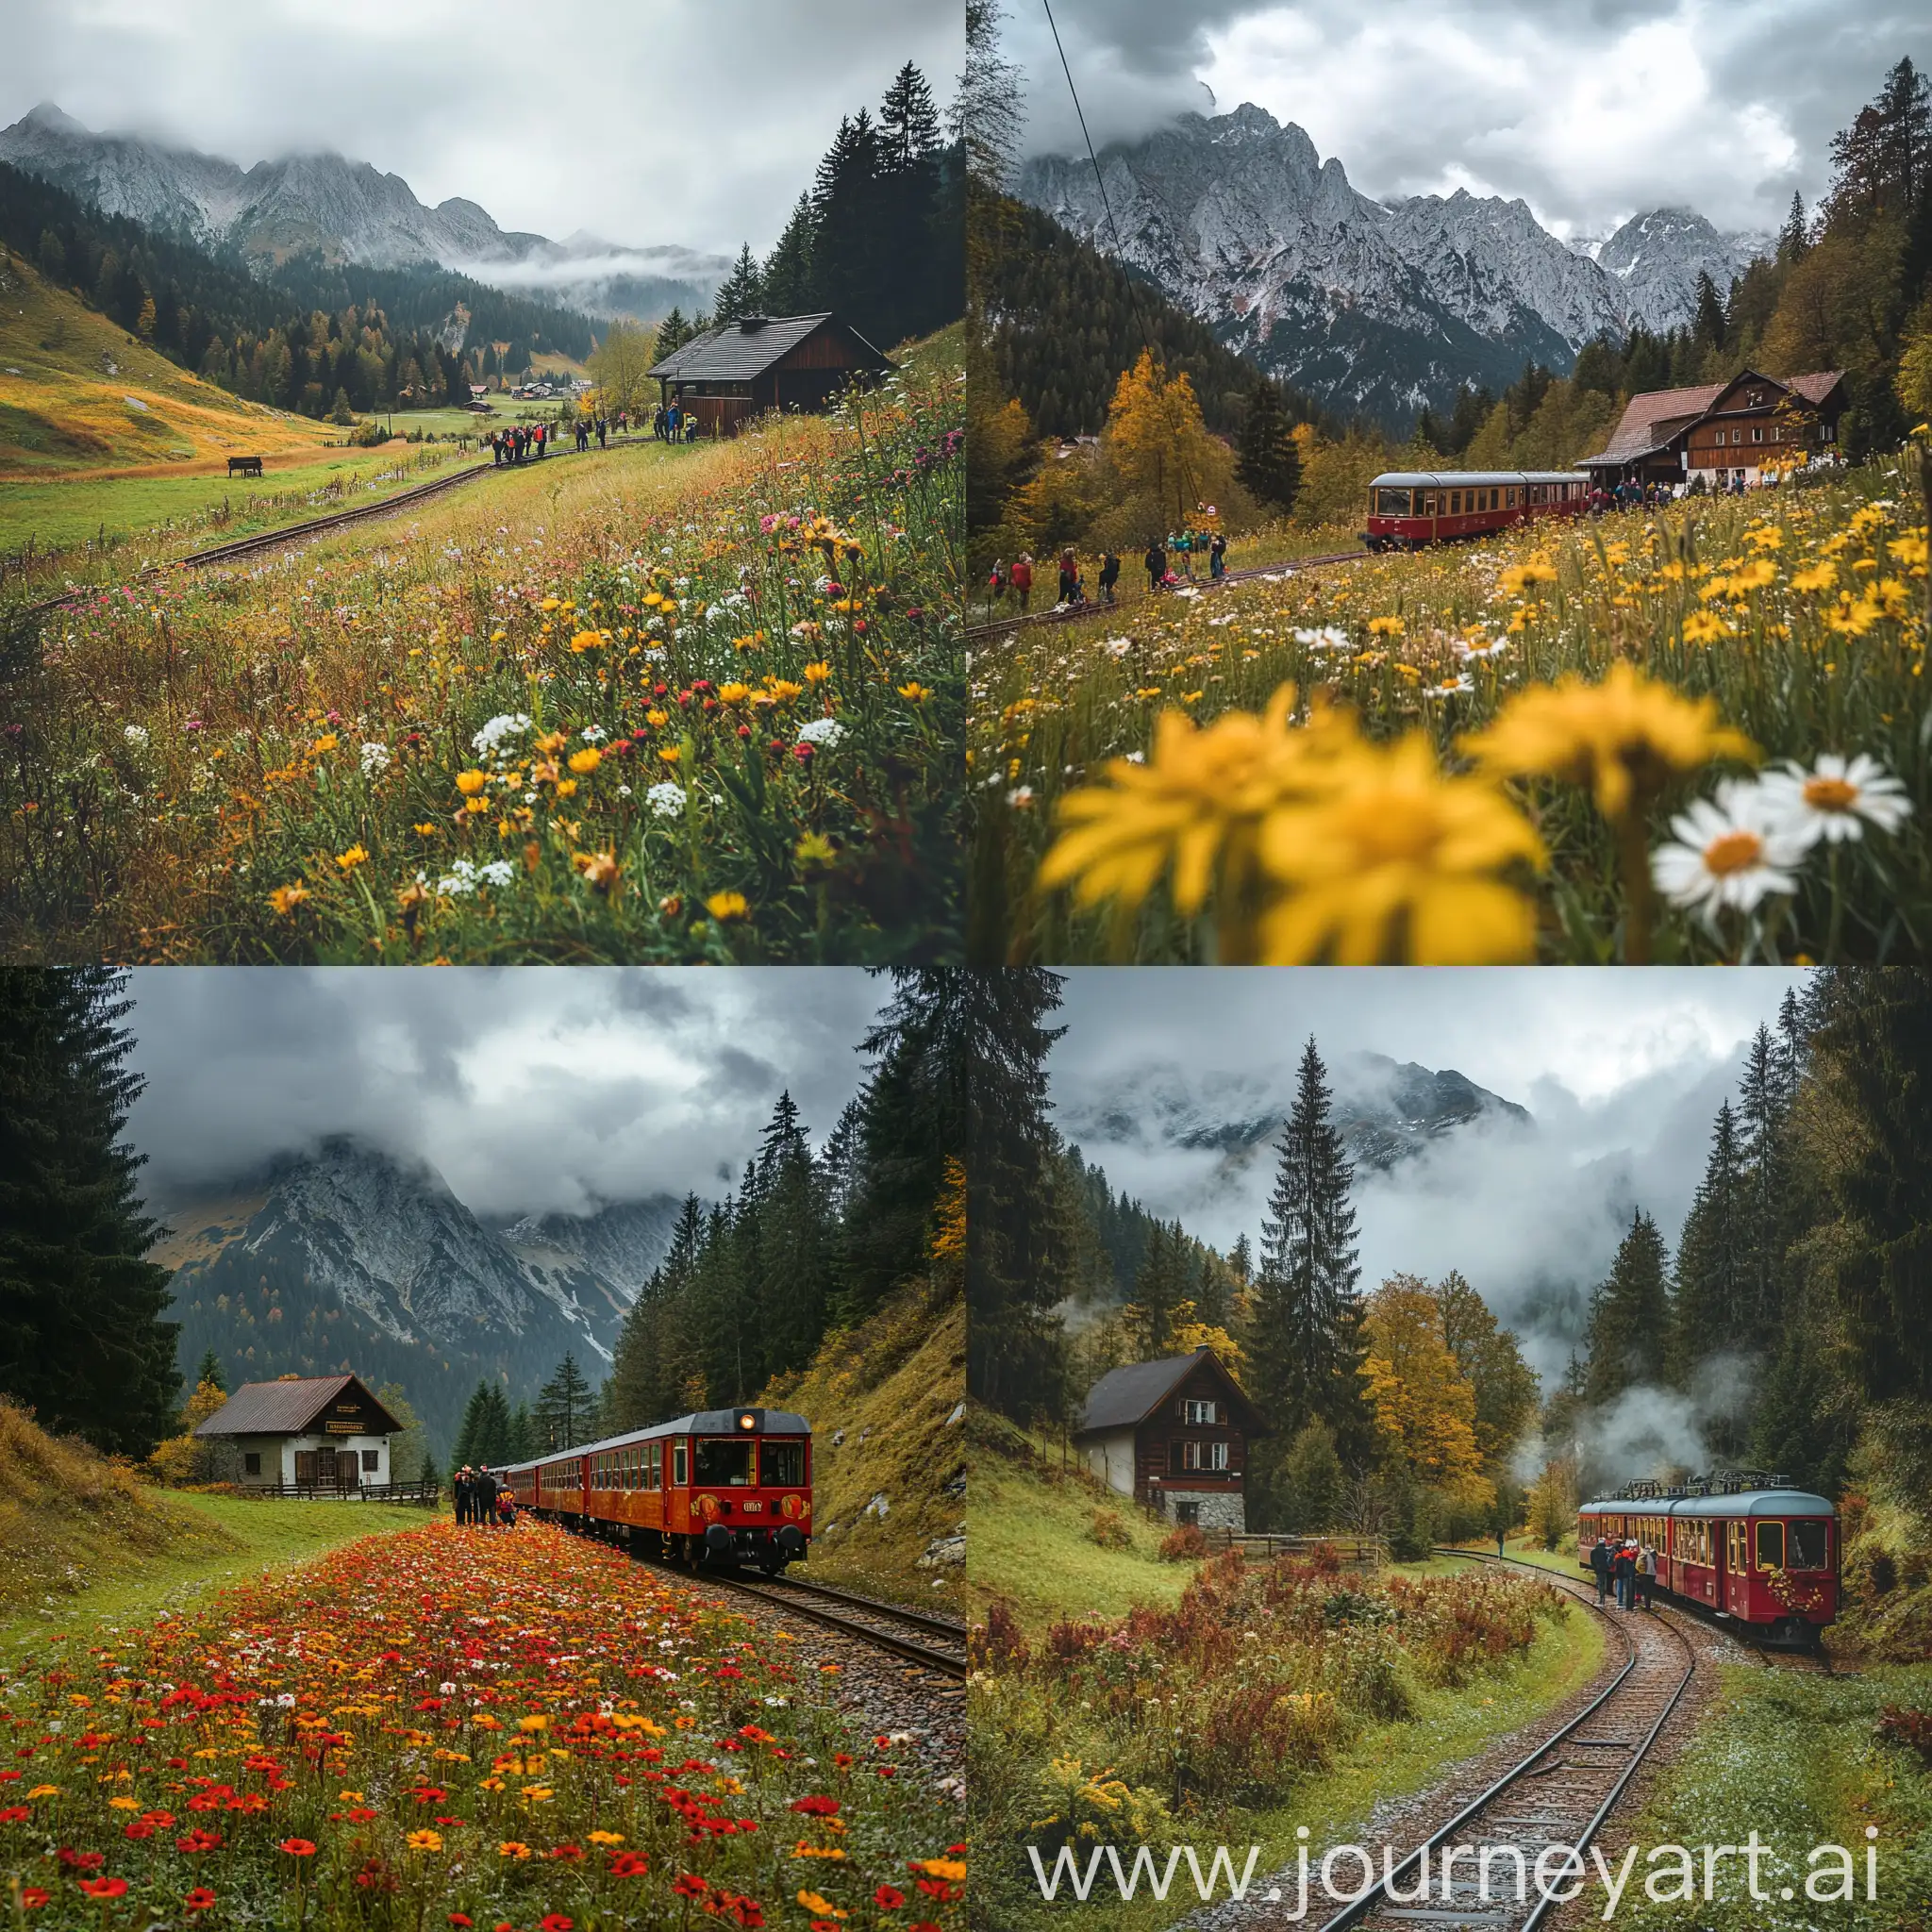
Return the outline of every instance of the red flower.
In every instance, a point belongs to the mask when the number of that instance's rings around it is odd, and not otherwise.
[[[215,1905],[218,1898],[213,1890],[205,1887],[196,1887],[185,1895],[182,1902],[184,1908],[190,1911],[204,1910]]]
[[[124,1838],[136,1841],[147,1840],[154,1835],[157,1828],[154,1824],[142,1820],[138,1820],[129,1824],[124,1827]]]
[[[627,1877],[641,1875],[648,1870],[648,1859],[641,1854],[626,1851],[618,1854],[613,1857],[608,1868],[610,1875],[618,1877]]]
[[[317,1848],[313,1841],[298,1838],[291,1838],[280,1841],[279,1847],[284,1853],[296,1857],[306,1857],[314,1856]]]
[[[907,1894],[889,1885],[881,1884],[874,1893],[874,1903],[885,1909],[896,1909],[907,1904]]]
[[[25,1821],[31,1817],[31,1807],[25,1804],[0,1808],[0,1824],[8,1824]]]
[[[117,1899],[125,1895],[128,1890],[128,1881],[108,1875],[97,1878],[80,1881],[80,1890],[90,1897],[103,1901]]]
[[[554,1913],[545,1915],[540,1923],[540,1932],[573,1932],[574,1921],[568,1916]]]
[[[447,1922],[451,1926],[459,1928],[459,1932],[464,1932],[473,1926],[474,1922],[467,1914],[457,1912],[447,1915]]]
[[[813,1795],[795,1801],[790,1807],[793,1811],[808,1815],[828,1816],[837,1814],[841,1808],[840,1802],[825,1796]]]
[[[190,1855],[218,1848],[223,1842],[221,1834],[202,1828],[194,1828],[175,1841],[177,1850]]]
[[[25,1909],[32,1910],[41,1908],[49,1903],[51,1895],[46,1889],[36,1887],[24,1887],[20,1895],[22,1907]]]
[[[59,1862],[68,1869],[76,1872],[97,1872],[105,1863],[105,1855],[98,1853],[77,1853],[67,1847],[61,1847],[57,1854]]]
[[[675,1883],[672,1889],[676,1895],[689,1898],[704,1897],[709,1888],[703,1878],[691,1874],[683,1874]]]

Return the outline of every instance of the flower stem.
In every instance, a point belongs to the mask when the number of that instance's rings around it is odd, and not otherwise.
[[[1624,947],[1624,963],[1632,966],[1651,964],[1653,900],[1645,826],[1646,815],[1634,796],[1616,827],[1620,868],[1623,875],[1627,906]]]

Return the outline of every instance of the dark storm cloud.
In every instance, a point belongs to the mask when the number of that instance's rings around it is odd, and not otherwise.
[[[1802,976],[1774,971],[1216,970],[1210,998],[1198,972],[1080,970],[1066,975],[1065,1033],[1049,1065],[1056,1103],[1077,1119],[1104,1093],[1116,1110],[1142,1124],[1152,1116],[1143,1097],[1165,1090],[1178,1068],[1201,1115],[1225,1122],[1258,1090],[1287,1105],[1303,1042],[1312,1035],[1332,1070],[1350,1053],[1370,1052],[1461,1074],[1534,1114],[1535,1131],[1459,1131],[1386,1176],[1363,1169],[1355,1190],[1366,1284],[1401,1270],[1433,1278],[1458,1268],[1507,1320],[1551,1288],[1586,1289],[1603,1276],[1634,1206],[1642,1205],[1674,1244],[1702,1173],[1713,1114],[1734,1082],[1743,1043]],[[1274,1162],[1266,1146],[1243,1163],[1212,1147],[1188,1148],[1144,1131],[1081,1136],[1085,1157],[1105,1168],[1110,1183],[1224,1250],[1243,1231],[1257,1243]]]
[[[670,972],[520,968],[379,973],[362,969],[169,969],[134,974],[136,1066],[148,1081],[129,1131],[148,1160],[144,1182],[154,1199],[168,1202],[247,1174],[276,1155],[303,1152],[329,1134],[350,1134],[434,1165],[471,1208],[489,1215],[584,1208],[659,1191],[713,1191],[741,1170],[781,1090],[789,1089],[819,1140],[858,1087],[864,1062],[853,1049],[880,1003],[882,989],[862,972],[809,969]]]
[[[1871,0],[1607,0],[1554,8],[1536,0],[1446,0],[1421,9],[1385,0],[1300,0],[1281,5],[1063,0],[1054,9],[1095,140],[1132,138],[1212,96],[1222,112],[1247,99],[1307,129],[1324,156],[1339,156],[1357,188],[1379,197],[1455,190],[1523,197],[1560,233],[1601,234],[1633,211],[1689,204],[1725,228],[1775,227],[1796,188],[1811,202],[1828,183],[1828,141],[1874,92],[1886,69],[1907,53],[1924,65],[1932,42],[1925,8]],[[1072,153],[1079,139],[1064,78],[1040,8],[1011,0],[1006,44],[1025,72],[1032,148]]]
[[[836,129],[841,113],[874,105],[900,64],[913,59],[944,102],[964,58],[960,0],[821,0],[806,8],[773,0],[568,0],[538,8],[492,0],[0,0],[0,125],[48,98],[94,129],[141,132],[250,164],[296,151],[333,150],[403,176],[425,205],[457,195],[481,204],[505,229],[537,230],[560,241],[580,229],[625,246],[675,243],[713,252],[768,249]]]

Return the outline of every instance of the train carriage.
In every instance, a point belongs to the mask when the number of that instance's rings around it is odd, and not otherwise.
[[[1585,473],[1386,473],[1374,478],[1369,490],[1367,525],[1360,537],[1370,551],[1415,549],[1429,543],[1475,538],[1543,519],[1576,517],[1588,508],[1591,481]]]
[[[1646,1543],[1659,1552],[1659,1591],[1719,1617],[1757,1627],[1777,1641],[1814,1644],[1820,1630],[1836,1621],[1840,1596],[1840,1526],[1834,1505],[1824,1497],[1790,1488],[1784,1477],[1728,1477],[1675,1489],[1648,1484],[1580,1506],[1576,1558],[1586,1570],[1598,1537]]]
[[[773,1574],[807,1556],[811,1533],[812,1482],[810,1426],[803,1417],[786,1411],[746,1407],[703,1411],[508,1467],[503,1473],[521,1507],[541,1517],[626,1542],[644,1554],[690,1563],[751,1565]]]

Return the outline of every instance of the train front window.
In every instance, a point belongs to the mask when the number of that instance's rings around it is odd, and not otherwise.
[[[694,1485],[699,1487],[726,1486],[746,1487],[752,1483],[752,1442],[742,1439],[698,1439],[695,1447]]]
[[[1380,488],[1375,492],[1375,514],[1387,517],[1407,517],[1411,513],[1412,492],[1407,489]]]
[[[766,1438],[761,1450],[761,1474],[764,1487],[801,1488],[805,1485],[805,1446],[802,1441]]]
[[[1794,1520],[1788,1524],[1790,1547],[1788,1567],[1794,1571],[1821,1571],[1827,1567],[1828,1538],[1826,1522],[1815,1520]]]
[[[1780,1522],[1759,1522],[1755,1524],[1755,1566],[1759,1570],[1782,1569],[1785,1565],[1785,1524]]]

